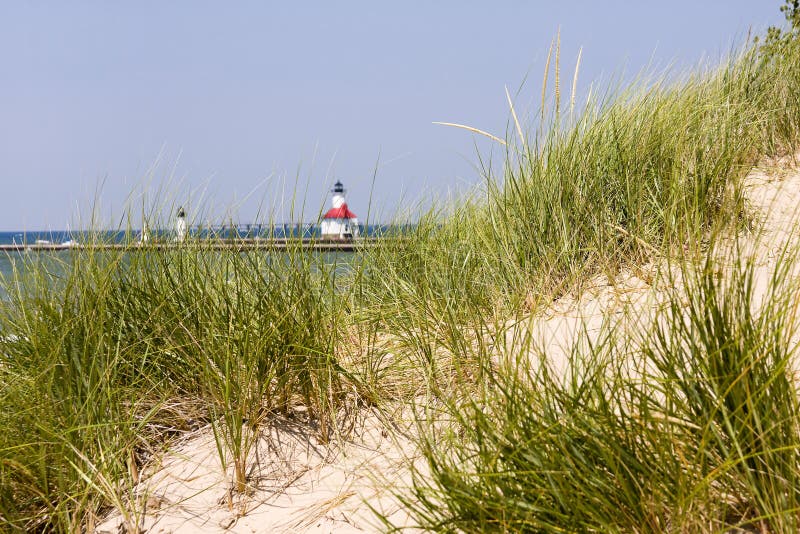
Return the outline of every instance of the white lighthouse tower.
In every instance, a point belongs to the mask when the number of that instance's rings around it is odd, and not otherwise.
[[[332,191],[332,207],[323,217],[321,224],[321,233],[323,238],[336,238],[341,239],[357,237],[359,232],[357,216],[349,209],[345,200],[345,190],[341,182],[337,180]]]
[[[183,208],[179,207],[176,218],[175,227],[175,237],[176,241],[181,242],[185,241],[187,234],[187,226],[185,213]]]

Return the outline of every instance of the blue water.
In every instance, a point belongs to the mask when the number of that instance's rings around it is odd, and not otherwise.
[[[71,233],[66,231],[38,231],[30,232],[15,231],[11,232],[0,232],[0,244],[30,244],[34,243],[38,240],[46,240],[55,243],[61,243],[70,239]]]
[[[9,252],[0,252],[0,300],[8,300],[7,285],[11,280],[15,269],[21,273],[31,265],[31,261],[45,260],[60,257],[58,256],[69,257],[69,251],[49,252],[36,252],[30,253],[23,251],[13,251]],[[10,231],[0,232],[0,245],[11,245],[15,244],[28,245],[34,244],[38,241],[45,241],[56,244],[63,243],[69,241],[84,242],[90,240],[87,232],[73,232],[62,230],[56,231]],[[105,241],[122,243],[130,239],[136,240],[138,233],[126,234],[124,232],[108,231],[95,236]]]
[[[216,238],[253,238],[258,237],[267,238],[271,236],[276,238],[299,237],[311,238],[320,236],[320,226],[309,224],[292,225],[285,224],[276,226],[260,225],[222,226],[207,228],[194,227],[189,229],[190,235],[201,239]],[[56,244],[69,241],[78,242],[97,241],[121,243],[138,241],[140,235],[139,231],[124,232],[120,231],[108,231],[91,233],[60,230],[56,231],[10,231],[0,232],[0,244],[12,244],[31,245],[39,241],[45,241]],[[10,280],[15,268],[22,272],[31,259],[29,252],[0,252],[0,300],[6,300],[8,296],[3,286]],[[359,225],[359,232],[361,236],[375,237],[406,232],[411,226],[387,225]],[[68,259],[70,252],[67,250],[56,252],[34,252],[35,258],[56,257],[62,256]],[[151,231],[151,236],[155,239],[171,239],[172,231]]]

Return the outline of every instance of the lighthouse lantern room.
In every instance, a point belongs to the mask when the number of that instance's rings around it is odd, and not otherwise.
[[[357,237],[359,232],[357,216],[349,209],[345,200],[345,190],[341,182],[337,180],[332,191],[332,207],[323,217],[321,224],[321,233],[323,238],[337,238],[341,239]]]

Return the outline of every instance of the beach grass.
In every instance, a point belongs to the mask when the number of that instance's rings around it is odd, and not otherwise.
[[[3,332],[14,332],[3,341],[3,418],[10,431],[2,436],[4,479],[0,512],[8,525],[27,530],[40,525],[72,532],[109,506],[132,511],[130,528],[135,530],[136,501],[130,494],[140,468],[168,437],[207,423],[213,427],[223,468],[233,464],[231,485],[237,493],[247,490],[247,466],[255,430],[270,417],[289,414],[294,406],[304,406],[319,439],[325,442],[337,433],[346,380],[334,357],[342,308],[333,300],[335,264],[297,248],[282,253],[216,252],[201,243],[178,250],[78,251],[43,264],[35,257],[15,284],[3,313]]]
[[[600,333],[578,335],[562,356],[543,350],[529,331],[502,349],[503,358],[477,344],[449,348],[469,351],[462,358],[484,362],[483,388],[464,385],[418,420],[423,463],[413,463],[414,481],[411,489],[397,494],[424,530],[451,532],[585,532],[721,532],[736,528],[759,532],[794,532],[800,521],[797,486],[800,463],[798,392],[792,365],[797,340],[796,255],[795,248],[786,251],[757,290],[755,262],[740,254],[717,256],[713,248],[700,264],[684,262],[674,267],[681,282],[667,286],[667,299],[660,311],[638,329],[625,328],[618,319],[607,318]],[[553,365],[558,358],[567,360],[562,367]]]
[[[444,209],[420,214],[401,236],[385,236],[377,247],[345,258],[309,252],[299,244],[282,251],[215,250],[199,238],[166,250],[146,243],[128,250],[89,251],[26,257],[21,270],[3,284],[9,297],[0,306],[0,524],[10,531],[87,532],[114,510],[129,532],[140,531],[149,510],[136,484],[176,439],[206,426],[212,434],[232,495],[253,492],[250,466],[259,430],[300,410],[319,444],[349,439],[350,420],[361,406],[386,411],[405,406],[417,414],[416,437],[425,467],[411,463],[414,486],[395,491],[418,525],[433,531],[722,531],[736,527],[788,532],[798,527],[798,399],[792,372],[796,325],[793,274],[797,251],[785,249],[762,300],[757,299],[754,263],[741,249],[724,247],[755,228],[757,217],[743,196],[744,178],[763,158],[796,153],[800,129],[800,41],[785,38],[766,47],[750,44],[720,65],[641,79],[576,106],[577,65],[568,112],[561,108],[560,47],[556,39],[553,98],[543,83],[542,109],[527,124],[510,103],[513,128],[498,144],[506,159],[499,174],[486,164],[481,188]],[[532,331],[520,327],[563,296],[578,295],[598,276],[608,279],[653,265],[668,288],[666,306],[652,321],[631,329],[607,319],[601,336],[580,338],[566,353],[566,367],[555,369]]]

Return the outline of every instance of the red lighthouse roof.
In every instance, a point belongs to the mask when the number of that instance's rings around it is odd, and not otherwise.
[[[324,215],[323,219],[352,219],[358,217],[351,211],[350,211],[346,203],[344,203],[338,208],[332,208]]]

